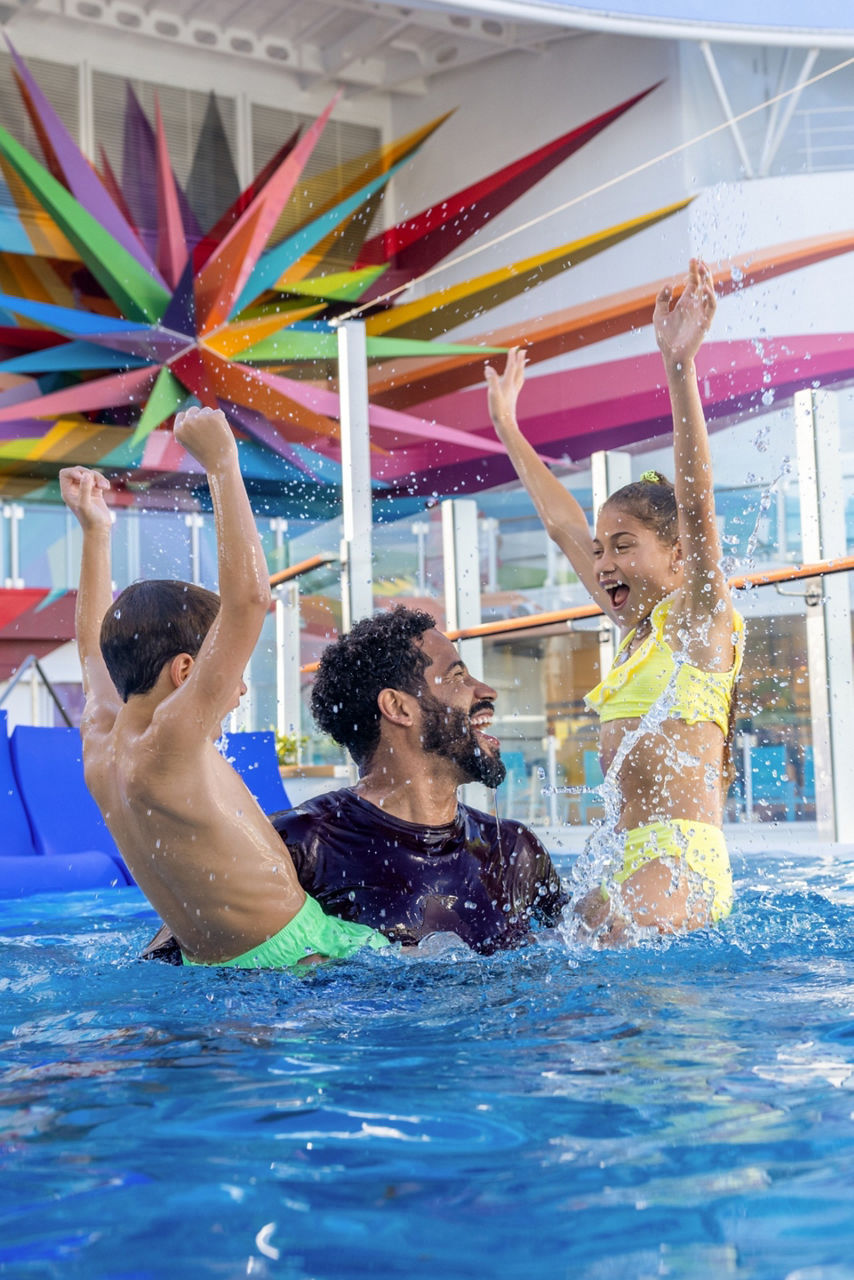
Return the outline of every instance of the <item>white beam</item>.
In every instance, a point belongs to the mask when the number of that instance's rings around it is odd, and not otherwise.
[[[631,482],[631,460],[629,454],[619,451],[596,451],[591,456],[591,477],[594,525],[600,509],[610,495]],[[604,617],[599,628],[599,657],[600,679],[603,679],[612,666],[619,639],[617,628]]]
[[[341,549],[342,576],[341,580],[343,629],[347,633],[356,621],[373,614],[371,481],[368,388],[365,322],[351,319],[338,325],[338,342],[342,480],[343,534]]]
[[[460,630],[480,625],[482,620],[479,539],[477,504],[474,499],[451,499],[441,503],[446,623],[448,630]],[[458,647],[462,659],[472,674],[478,679],[483,679],[483,640],[479,638],[459,640]]]
[[[814,48],[807,53],[794,87],[794,91],[787,100],[778,126],[769,146],[766,142],[767,156],[763,154],[764,168],[760,165],[760,176],[767,176],[782,142],[798,103],[803,92],[803,88],[811,73],[820,51]]]
[[[580,32],[596,32],[672,40],[713,40],[718,43],[778,47],[817,47],[854,50],[854,28],[832,28],[827,22],[822,29],[815,21],[811,27],[809,19],[820,12],[820,6],[814,6],[802,26],[740,22],[734,24],[687,18],[670,19],[614,13],[608,7],[586,10],[574,4],[540,3],[535,0],[441,0],[442,9],[483,14],[492,18],[503,17],[529,23],[541,23],[552,27],[561,26]],[[434,7],[430,0],[410,0],[413,9]]]
[[[748,178],[754,178],[754,170],[748,154],[740,127],[733,117],[734,115],[714,54],[708,41],[704,40],[699,44],[704,57],[713,83],[740,156],[745,173]]]
[[[769,156],[776,131],[782,104],[780,96],[785,90],[793,50],[787,49],[784,53],[781,63],[774,95],[775,100],[766,119],[765,138],[758,171],[760,176],[766,176],[770,165]]]
[[[854,739],[854,665],[852,661],[850,596],[847,574],[837,574],[818,579],[814,601],[808,594],[806,620],[812,740],[815,766],[817,818],[820,838],[849,842],[854,840],[854,788],[851,784],[850,767],[851,744]],[[794,400],[797,446],[803,558],[808,564],[847,553],[840,455],[838,401],[834,392],[806,390],[797,392]]]
[[[292,580],[277,589],[275,595],[277,702],[277,732],[282,735],[293,734],[297,741],[298,764],[299,760],[299,741],[301,734],[300,625],[300,595],[298,583]]]

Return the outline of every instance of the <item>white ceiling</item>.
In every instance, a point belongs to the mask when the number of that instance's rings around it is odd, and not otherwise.
[[[290,70],[308,84],[318,81],[341,85],[407,93],[423,93],[429,80],[443,72],[521,49],[534,51],[582,33],[563,25],[474,13],[417,0],[413,7],[370,0],[7,0],[0,4],[0,21],[10,22],[13,31],[15,13],[55,15],[59,12],[68,20],[144,34],[156,39],[265,62]]]

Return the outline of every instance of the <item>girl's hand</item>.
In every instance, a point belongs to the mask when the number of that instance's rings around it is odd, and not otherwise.
[[[525,379],[526,353],[515,346],[508,351],[504,372],[500,376],[491,365],[487,365],[485,371],[488,393],[488,405],[491,418],[499,438],[504,439],[505,432],[519,428],[516,419],[516,404]]]
[[[711,324],[716,305],[713,280],[708,267],[700,259],[691,259],[689,271],[683,291],[674,304],[673,286],[665,286],[658,295],[654,311],[653,322],[657,341],[667,368],[677,368],[693,360]]]
[[[111,512],[105,501],[105,494],[110,488],[110,483],[100,472],[79,466],[62,469],[59,474],[60,489],[63,500],[76,517],[84,531],[101,528],[111,531],[112,523]]]

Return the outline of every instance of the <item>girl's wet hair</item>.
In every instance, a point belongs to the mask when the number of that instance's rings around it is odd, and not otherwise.
[[[676,542],[678,535],[678,513],[674,484],[658,471],[645,471],[639,480],[626,485],[609,496],[602,507],[617,507],[651,529],[664,543],[671,545]]]
[[[147,693],[154,687],[166,663],[183,652],[195,658],[220,609],[220,599],[217,594],[194,584],[173,580],[150,580],[133,584],[119,595],[103,619],[100,635],[100,647],[111,678],[123,701],[134,695]]]

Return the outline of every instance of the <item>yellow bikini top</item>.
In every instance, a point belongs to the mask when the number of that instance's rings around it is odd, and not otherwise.
[[[635,630],[631,631],[621,643],[610,672],[585,698],[587,706],[597,711],[602,722],[641,717],[654,705],[676,673],[671,702],[667,710],[667,718],[679,719],[689,724],[708,722],[716,723],[726,736],[728,730],[732,691],[742,663],[744,635],[744,621],[738,613],[734,614],[733,638],[735,657],[732,668],[724,672],[703,670],[687,662],[677,664],[673,650],[664,638],[664,629],[673,601],[668,598],[657,604],[650,615],[651,631],[641,645],[621,663],[620,656],[634,638]]]

